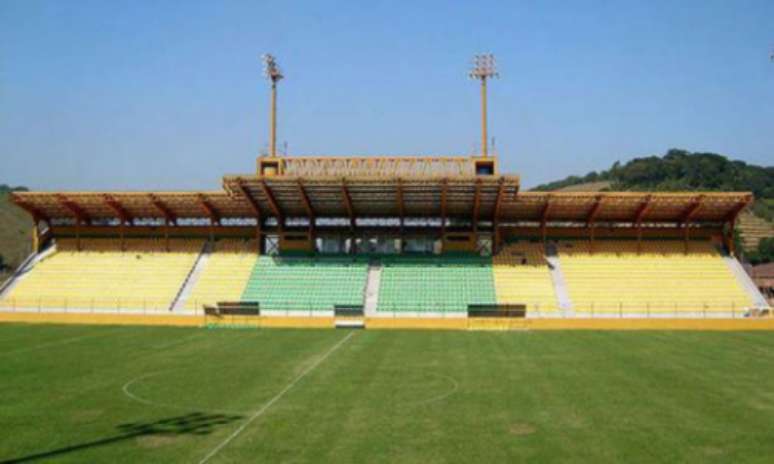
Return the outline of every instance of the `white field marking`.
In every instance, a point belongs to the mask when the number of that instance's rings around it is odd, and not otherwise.
[[[146,399],[135,394],[131,391],[130,387],[136,383],[149,378],[180,370],[184,368],[176,368],[167,370],[150,373],[142,375],[131,380],[124,384],[122,388],[123,393],[129,398],[137,402],[154,407],[159,407],[190,412],[191,410],[195,410],[205,412],[226,414],[237,415],[241,415],[247,413],[244,411],[235,411],[215,409],[208,408],[204,409],[199,408],[173,404],[156,402]]]
[[[197,333],[191,334],[184,337],[166,342],[161,344],[154,345],[150,348],[157,349],[164,349],[175,345],[181,343],[183,343],[190,340],[190,339],[203,336],[204,334],[202,331]]]
[[[452,384],[452,388],[449,390],[438,395],[422,400],[404,403],[405,405],[410,406],[417,406],[431,403],[435,402],[440,401],[456,393],[459,388],[459,384],[456,379],[450,376],[441,374],[436,374],[434,373],[430,375],[447,380]]]
[[[105,336],[119,331],[122,329],[116,329],[95,334],[89,334],[77,337],[73,337],[67,339],[49,342],[34,346],[5,352],[0,352],[0,356],[28,352],[46,348],[54,346],[58,346],[76,342],[85,339]]]
[[[262,415],[278,401],[301,380],[309,373],[317,367],[335,351],[353,336],[355,332],[351,331],[312,364],[299,374],[296,378],[259,409],[252,414],[244,423],[199,461],[199,464],[203,464],[207,462],[225,447],[242,432],[245,428]]]

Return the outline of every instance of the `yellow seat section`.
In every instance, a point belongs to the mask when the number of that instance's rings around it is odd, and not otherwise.
[[[493,257],[493,271],[496,295],[498,304],[527,304],[527,311],[556,311],[558,306],[549,268],[545,256],[544,249],[541,243],[519,242],[506,245],[498,254]]]
[[[3,305],[21,308],[124,309],[145,309],[168,310],[192,268],[203,245],[203,240],[170,239],[168,252],[165,240],[143,239],[127,239],[122,250],[121,241],[112,239],[81,239],[81,251],[77,250],[75,240],[59,239],[56,252],[37,264],[11,291],[4,299]]]
[[[740,311],[753,303],[724,261],[722,256],[710,241],[690,241],[686,252],[684,242],[676,240],[644,241],[638,254],[636,241],[594,241],[593,254],[589,241],[562,241],[558,246],[562,269],[575,312],[623,312],[627,311],[660,313]]]
[[[215,242],[213,250],[208,256],[198,280],[185,303],[185,307],[190,310],[201,309],[205,305],[213,305],[220,301],[239,301],[250,277],[258,257],[257,250],[257,244],[255,240],[246,241],[235,239],[225,239]]]

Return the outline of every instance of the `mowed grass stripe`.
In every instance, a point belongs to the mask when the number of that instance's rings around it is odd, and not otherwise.
[[[774,339],[770,333],[637,332],[523,332],[519,333],[363,331],[313,370],[209,462],[514,462],[767,462],[774,451],[769,430],[774,420],[774,373],[770,368]],[[53,451],[56,462],[114,462],[118,457],[127,462],[197,462],[253,414],[344,336],[334,330],[217,330],[139,327],[55,347],[0,358],[0,461]],[[59,326],[0,326],[0,335],[23,337],[14,346],[34,346],[42,340],[108,331],[111,327],[80,327],[72,332]],[[134,385],[135,392],[154,401],[175,402],[179,410],[137,403],[120,390],[130,379],[150,373],[161,373]],[[125,433],[140,424],[147,433],[139,436]],[[99,440],[119,436],[117,440],[95,445]],[[421,400],[441,395],[442,400],[427,402]]]

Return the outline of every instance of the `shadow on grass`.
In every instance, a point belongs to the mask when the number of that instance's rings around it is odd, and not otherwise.
[[[208,414],[197,412],[187,414],[145,423],[125,423],[117,426],[118,433],[112,436],[96,440],[29,455],[7,460],[1,460],[0,464],[22,463],[55,458],[62,455],[140,437],[171,437],[185,435],[208,435],[217,427],[239,420],[243,417],[238,415]]]

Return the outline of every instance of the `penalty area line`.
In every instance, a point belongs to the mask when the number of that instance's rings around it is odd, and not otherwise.
[[[274,404],[278,401],[301,380],[318,366],[334,352],[351,338],[355,332],[350,332],[301,373],[290,383],[248,418],[244,423],[200,460],[198,464],[203,464],[207,462],[229,444],[233,440],[242,433],[244,429],[262,415]]]

